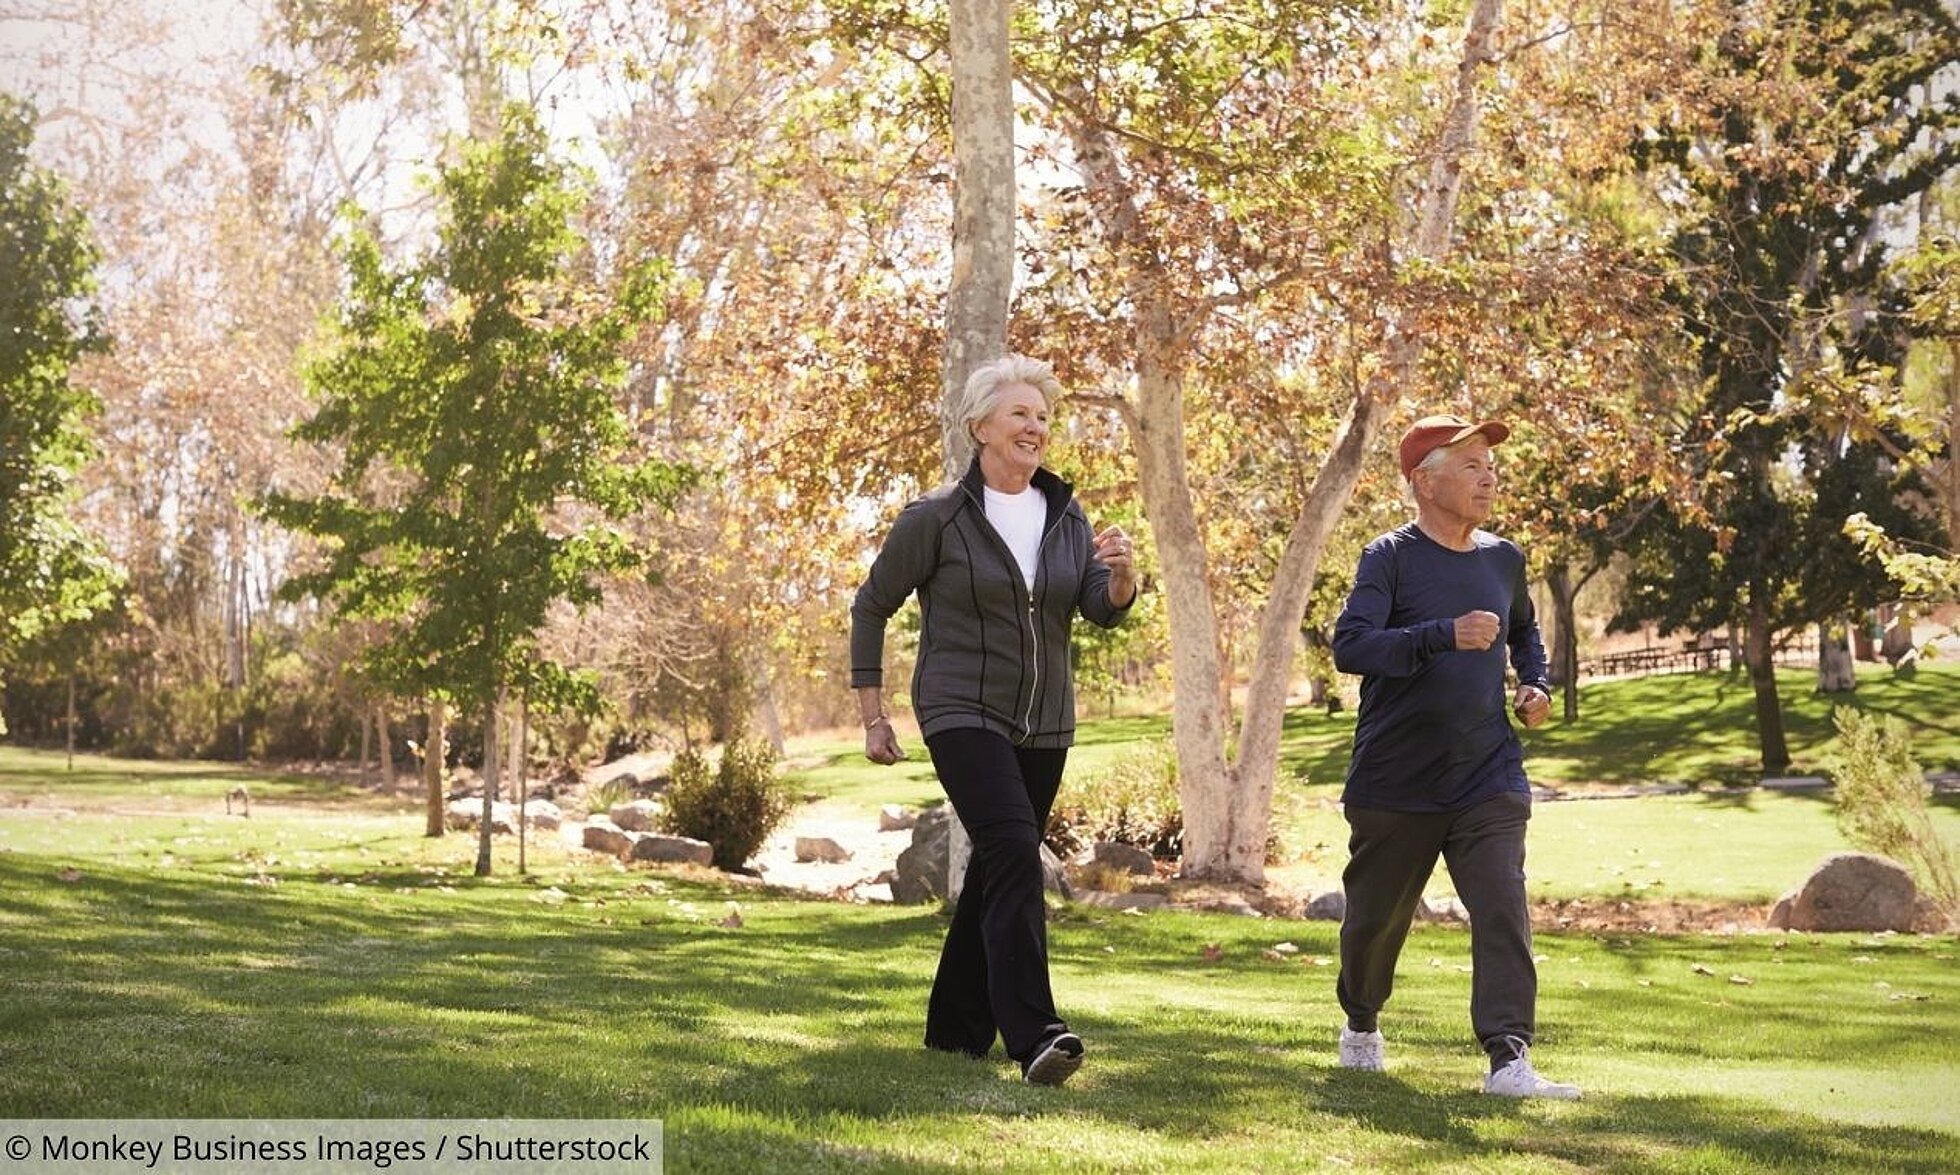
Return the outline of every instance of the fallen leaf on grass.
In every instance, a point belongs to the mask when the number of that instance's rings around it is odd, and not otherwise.
[[[1308,961],[1311,966],[1318,967],[1326,967],[1333,965],[1333,958],[1325,956],[1313,956]]]
[[[1701,963],[1692,964],[1691,970],[1693,973],[1712,976],[1714,973],[1713,969]]]
[[[1209,943],[1202,946],[1201,955],[1204,961],[1210,963],[1220,962],[1224,955],[1224,951],[1221,945],[1216,943]]]
[[[1728,982],[1735,985],[1744,986],[1754,985],[1755,981],[1752,978],[1738,974],[1730,976]]]
[[[66,883],[73,883],[79,881],[83,875],[79,870],[71,867],[59,870],[55,875],[57,880]]]
[[[1903,1000],[1917,1002],[1927,1002],[1932,998],[1928,993],[1905,992],[1896,992],[1889,995],[1889,999],[1895,1001]]]
[[[1261,951],[1261,957],[1271,962],[1284,963],[1289,961],[1288,955],[1276,949],[1269,948]]]
[[[1291,942],[1282,942],[1274,945],[1271,949],[1275,952],[1286,954],[1297,953],[1299,949],[1297,945]]]

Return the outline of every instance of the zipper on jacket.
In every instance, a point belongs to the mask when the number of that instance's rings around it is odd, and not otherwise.
[[[1024,715],[1022,743],[1032,736],[1032,719],[1035,700],[1039,688],[1040,676],[1039,637],[1034,596],[1030,589],[1028,607],[1028,622],[1031,644],[1030,667],[1031,687],[1026,711]],[[1037,556],[1037,570],[1039,570],[1039,546]]]

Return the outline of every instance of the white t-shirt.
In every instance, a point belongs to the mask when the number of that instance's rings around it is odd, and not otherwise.
[[[1018,563],[1030,592],[1034,585],[1039,547],[1046,516],[1046,502],[1042,492],[1032,485],[1018,494],[1007,494],[983,485],[986,517],[1003,539]]]

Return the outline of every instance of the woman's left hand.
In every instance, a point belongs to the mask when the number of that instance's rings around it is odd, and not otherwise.
[[[1094,537],[1094,552],[1096,557],[1107,565],[1111,571],[1107,592],[1111,605],[1124,608],[1134,601],[1136,593],[1136,577],[1132,541],[1120,526],[1111,525]]]

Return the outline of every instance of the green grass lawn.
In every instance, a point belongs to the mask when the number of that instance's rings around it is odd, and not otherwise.
[[[1498,1104],[1474,1093],[1480,1063],[1467,1036],[1467,936],[1456,928],[1417,928],[1389,1016],[1390,1073],[1346,1074],[1332,1065],[1334,926],[1196,914],[1062,910],[1053,927],[1057,996],[1092,1048],[1091,1064],[1063,1091],[1022,1087],[1008,1064],[935,1056],[916,1044],[942,921],[936,910],[813,902],[725,885],[707,874],[629,870],[540,838],[523,879],[501,843],[497,878],[468,878],[473,840],[421,838],[419,808],[309,779],[259,780],[218,767],[89,762],[66,778],[55,756],[0,751],[0,1117],[660,1117],[673,1171],[1262,1170],[1950,1170],[1960,1167],[1960,978],[1952,936],[1541,934],[1541,1063],[1589,1090],[1580,1104]],[[1620,836],[1609,801],[1567,804],[1610,845],[1684,823],[1663,814],[1638,836]],[[254,816],[223,817],[223,791],[249,777]],[[1780,819],[1769,810],[1708,809],[1710,820]]]

